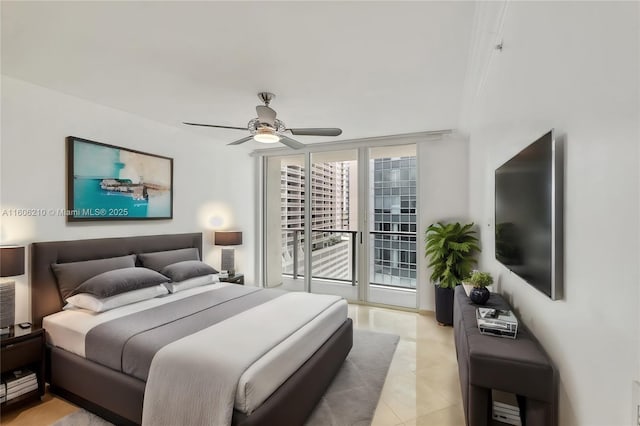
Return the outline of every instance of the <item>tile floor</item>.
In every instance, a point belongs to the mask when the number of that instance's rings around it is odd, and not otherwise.
[[[349,305],[349,316],[353,319],[355,328],[399,334],[401,338],[389,370],[373,422],[373,426],[407,425],[458,426],[464,425],[452,327],[439,327],[432,316],[381,308],[356,305]],[[0,421],[1,425],[22,426],[46,426],[76,410],[76,407],[48,393],[42,401],[18,411],[10,411],[2,414]]]
[[[464,419],[452,328],[439,326],[433,316],[373,307],[350,305],[349,315],[353,320],[356,328],[400,334],[400,340],[389,371],[373,421],[373,426],[407,425],[458,426],[464,425]]]

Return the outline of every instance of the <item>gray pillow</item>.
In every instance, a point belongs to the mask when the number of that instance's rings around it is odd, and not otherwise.
[[[127,256],[68,263],[56,263],[51,265],[57,281],[59,290],[63,299],[66,299],[75,288],[90,278],[107,271],[118,269],[133,267],[135,266],[135,255],[127,255]]]
[[[172,282],[176,282],[183,281],[187,279],[212,274],[219,272],[209,265],[199,261],[190,260],[192,261],[185,261],[179,262],[169,265],[162,269],[161,273],[170,278]]]
[[[148,253],[140,253],[138,256],[143,266],[156,271],[161,272],[164,267],[179,262],[192,260],[195,261],[200,261],[199,252],[197,248],[184,248],[186,249],[181,249]]]
[[[93,277],[84,282],[73,291],[70,296],[82,293],[87,293],[100,298],[104,298],[135,290],[141,289],[167,283],[170,279],[155,271],[146,268],[138,267],[127,268],[108,271]]]

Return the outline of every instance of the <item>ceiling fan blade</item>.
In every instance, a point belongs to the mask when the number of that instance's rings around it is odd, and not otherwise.
[[[195,123],[183,122],[183,124],[188,125],[197,126],[210,127],[217,128],[232,129],[243,130],[247,130],[247,127],[237,127],[229,126],[217,125],[203,124]]]
[[[296,149],[300,149],[305,147],[306,145],[288,137],[281,134],[279,134],[280,140],[281,143],[291,148]]]
[[[272,128],[274,126],[276,115],[276,111],[271,108],[267,106],[262,105],[258,105],[256,108],[257,115],[260,122],[269,124]]]
[[[246,137],[230,143],[226,145],[238,145],[246,142],[252,139],[253,137],[251,134],[250,136]]]
[[[342,134],[342,130],[338,128],[299,128],[295,129],[288,129],[293,135],[316,136],[338,136]]]

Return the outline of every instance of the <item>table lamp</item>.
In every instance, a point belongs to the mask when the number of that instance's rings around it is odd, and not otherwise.
[[[236,231],[215,231],[214,244],[221,246],[233,246],[242,244],[242,232]],[[227,270],[230,275],[235,274],[234,257],[234,248],[223,248],[221,255],[221,270]]]
[[[10,328],[15,322],[15,281],[7,281],[0,283],[0,334],[6,334],[10,333]],[[20,246],[0,246],[0,277],[10,277],[24,275],[24,247]]]

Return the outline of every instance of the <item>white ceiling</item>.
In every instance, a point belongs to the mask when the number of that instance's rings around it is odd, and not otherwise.
[[[243,127],[255,115],[256,93],[265,89],[278,95],[271,105],[288,127],[342,127],[344,139],[456,128],[460,114],[474,8],[474,2],[11,2],[2,1],[2,73],[6,75],[179,127],[182,120]],[[242,131],[188,128],[221,141],[231,141],[246,136]],[[327,141],[334,138],[297,137],[303,142]]]

